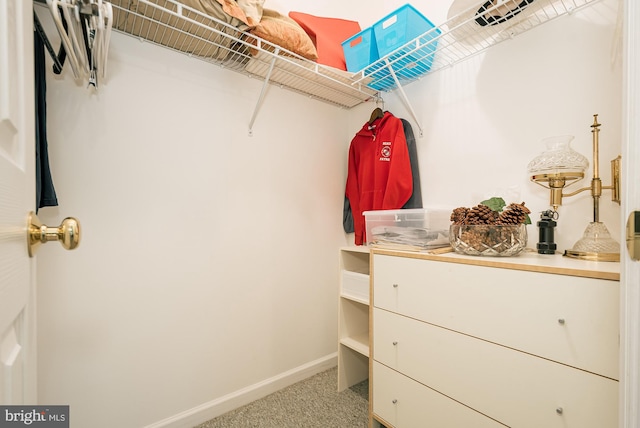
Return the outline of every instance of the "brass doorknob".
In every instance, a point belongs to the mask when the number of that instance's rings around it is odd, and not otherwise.
[[[37,216],[33,211],[29,213],[27,237],[29,257],[33,257],[40,245],[50,241],[59,241],[63,247],[68,250],[73,250],[79,245],[80,239],[80,227],[79,223],[75,218],[69,217],[64,219],[59,227],[50,227],[43,225]]]

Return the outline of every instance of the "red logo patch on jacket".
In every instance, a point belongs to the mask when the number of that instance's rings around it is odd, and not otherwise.
[[[380,161],[390,161],[391,153],[391,142],[383,142],[382,144],[383,146],[380,153],[381,154]]]

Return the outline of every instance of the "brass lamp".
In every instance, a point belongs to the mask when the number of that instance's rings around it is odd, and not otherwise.
[[[532,181],[551,190],[550,203],[554,211],[561,205],[563,197],[573,196],[586,190],[590,190],[593,200],[593,221],[587,227],[582,238],[577,242],[571,250],[565,250],[565,256],[587,260],[602,261],[619,261],[620,255],[620,244],[612,238],[605,225],[599,221],[599,203],[603,188],[612,190],[612,201],[620,203],[620,156],[611,161],[611,167],[612,185],[603,187],[599,174],[599,124],[595,113],[594,122],[591,126],[593,137],[593,176],[590,186],[579,189],[571,193],[563,194],[563,188],[584,177],[584,171],[588,165],[586,158],[570,148],[570,142],[574,136],[552,137],[552,144],[548,144],[548,150],[537,157],[529,164],[528,169]]]
[[[570,144],[574,137],[570,135],[563,135],[545,138],[543,141],[547,146],[547,150],[532,160],[528,166],[528,170],[531,175],[531,180],[536,183],[551,190],[550,197],[550,204],[555,212],[562,203],[563,193],[564,187],[570,186],[584,177],[584,172],[587,168],[589,164],[587,158],[570,148]]]

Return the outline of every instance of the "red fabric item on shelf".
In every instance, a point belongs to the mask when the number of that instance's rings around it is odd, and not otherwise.
[[[312,40],[316,48],[318,55],[317,63],[329,66],[346,71],[346,65],[342,46],[342,42],[361,31],[359,22],[335,18],[320,17],[299,12],[292,12],[288,15],[302,27]]]

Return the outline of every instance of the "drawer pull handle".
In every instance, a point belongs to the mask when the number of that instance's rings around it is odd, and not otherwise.
[[[565,323],[565,319],[561,318],[559,320],[558,318],[558,322],[560,325],[564,325]]]
[[[394,404],[398,403],[397,402],[397,399],[393,399],[392,402]]]
[[[557,415],[558,414],[560,415],[563,414],[563,408],[561,407],[560,407],[556,408]]]
[[[392,288],[397,288],[398,286],[397,282],[396,284],[395,282],[392,286],[394,287]]]
[[[399,343],[397,341],[393,341],[392,344],[394,346],[395,346]]]

